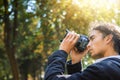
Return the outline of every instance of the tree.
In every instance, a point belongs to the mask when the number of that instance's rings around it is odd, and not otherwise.
[[[15,80],[19,80],[19,73],[17,63],[15,57],[15,47],[16,33],[16,29],[18,25],[17,24],[17,5],[18,5],[16,0],[12,3],[14,3],[13,8],[14,9],[10,12],[8,11],[9,5],[9,1],[7,0],[3,0],[5,10],[4,13],[4,26],[5,24],[4,29],[4,41],[6,52],[8,56],[10,62],[13,75],[13,79]],[[11,14],[12,13],[14,12],[14,22],[12,25],[10,18],[9,18]]]
[[[96,0],[98,1],[92,0],[87,1],[85,0],[51,0],[53,1],[47,0],[18,0],[20,1],[14,0],[4,0],[0,1],[0,37],[1,35],[0,42],[0,52],[3,54],[0,54],[0,61],[3,63],[0,63],[0,70],[2,70],[0,74],[0,79],[4,80],[5,79],[11,79],[9,76],[13,75],[10,73],[13,73],[14,80],[18,80],[20,74],[20,79],[24,80],[24,79],[28,80],[28,75],[31,75],[34,80],[36,76],[40,76],[44,74],[44,70],[46,66],[48,56],[54,51],[58,49],[60,42],[60,40],[64,38],[65,33],[65,29],[73,30],[78,33],[87,35],[88,33],[88,26],[90,22],[95,21],[106,21],[113,22],[117,24],[120,24],[119,17],[120,17],[119,10],[119,5],[114,4],[110,2],[108,1],[110,0],[104,0],[108,2],[103,4],[103,0]],[[84,69],[86,67],[94,61],[90,58],[90,55],[87,55],[84,59],[83,61],[83,65]],[[77,3],[74,1],[78,1]],[[109,6],[107,5],[109,2]],[[5,56],[8,55],[8,57]]]

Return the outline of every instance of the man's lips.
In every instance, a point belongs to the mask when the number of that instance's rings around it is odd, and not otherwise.
[[[88,49],[90,50],[87,52],[92,53],[92,49]]]

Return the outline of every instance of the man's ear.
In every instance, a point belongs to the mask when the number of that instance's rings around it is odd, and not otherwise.
[[[105,40],[107,44],[111,42],[112,42],[113,36],[114,35],[110,34],[106,36],[105,39]]]

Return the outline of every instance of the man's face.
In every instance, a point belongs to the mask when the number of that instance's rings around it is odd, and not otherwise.
[[[106,51],[105,38],[104,40],[103,36],[101,32],[97,30],[92,30],[94,31],[91,31],[89,38],[90,38],[90,42],[88,44],[88,48],[91,55],[91,57],[95,58],[96,59],[104,57],[105,49]]]

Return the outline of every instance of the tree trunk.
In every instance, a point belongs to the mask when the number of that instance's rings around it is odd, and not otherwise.
[[[10,21],[9,16],[10,15],[8,9],[9,5],[8,4],[8,0],[3,0],[5,9],[4,18],[4,25],[5,23],[4,28],[4,39],[5,47],[8,58],[10,62],[11,68],[13,75],[13,80],[19,80],[19,75],[17,63],[15,57],[15,50],[12,42],[13,38],[12,40],[13,36],[11,35],[12,33],[12,29]]]

